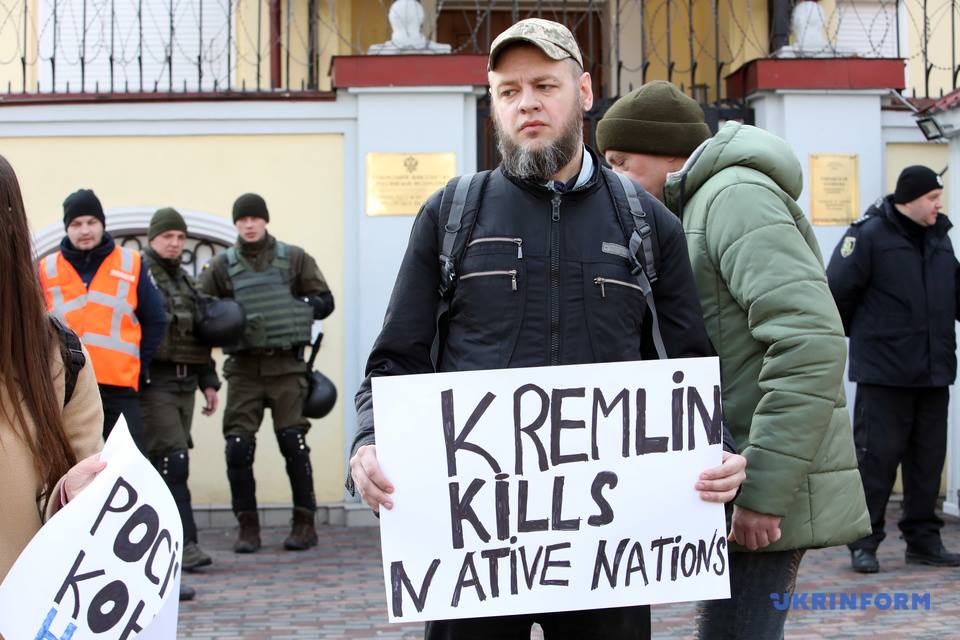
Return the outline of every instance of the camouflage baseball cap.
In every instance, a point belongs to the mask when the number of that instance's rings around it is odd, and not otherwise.
[[[582,54],[574,37],[567,27],[559,23],[539,18],[529,18],[518,22],[497,36],[491,46],[488,62],[488,71],[492,70],[496,58],[505,47],[513,43],[522,42],[528,43],[537,47],[553,60],[573,59],[583,68]]]

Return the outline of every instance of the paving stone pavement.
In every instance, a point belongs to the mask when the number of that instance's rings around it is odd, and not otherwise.
[[[321,527],[319,547],[303,552],[287,552],[281,548],[287,529],[266,527],[263,532],[264,549],[253,555],[232,554],[233,529],[208,529],[200,532],[200,546],[214,557],[214,565],[184,577],[197,590],[196,601],[181,603],[178,637],[216,640],[353,639],[412,640],[422,638],[422,625],[393,625],[386,622],[385,591],[380,563],[379,536],[377,528]],[[890,640],[906,638],[960,638],[960,570],[922,567],[904,564],[904,545],[896,532],[897,508],[893,506],[888,515],[888,536],[879,553],[881,572],[873,576],[858,575],[849,569],[849,555],[844,547],[807,552],[798,577],[798,592],[887,592],[930,593],[930,610],[881,610],[874,607],[864,610],[791,610],[785,637],[798,640],[869,637],[873,640]],[[689,638],[693,636],[694,606],[687,603],[655,606],[653,616],[654,638]],[[960,520],[947,517],[943,540],[949,549],[960,552]],[[531,640],[541,638],[535,629]]]

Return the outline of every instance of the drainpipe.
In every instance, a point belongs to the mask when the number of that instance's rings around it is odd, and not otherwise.
[[[282,47],[281,30],[281,0],[270,0],[269,5],[270,58],[270,88],[277,89],[281,87],[281,51]]]
[[[792,0],[773,0],[772,5],[771,35],[770,54],[789,44],[791,26]]]

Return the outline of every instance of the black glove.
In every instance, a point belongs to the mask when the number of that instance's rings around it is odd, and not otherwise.
[[[331,314],[334,309],[334,303],[332,294],[328,293],[324,293],[317,296],[309,296],[302,298],[306,303],[310,304],[313,309],[315,319],[319,320],[325,318]]]

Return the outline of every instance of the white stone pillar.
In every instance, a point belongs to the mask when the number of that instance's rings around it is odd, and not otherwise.
[[[451,55],[398,55],[393,56],[355,56],[335,59],[334,82],[340,96],[355,102],[357,118],[355,143],[356,211],[346,211],[347,259],[353,256],[352,266],[348,268],[347,297],[353,300],[349,320],[349,335],[345,350],[345,402],[352,405],[353,395],[363,378],[366,361],[373,343],[381,328],[386,308],[408,240],[415,215],[367,216],[366,157],[372,153],[454,153],[456,158],[456,174],[475,172],[477,153],[477,97],[486,90],[486,57]],[[349,456],[356,429],[356,414],[349,410],[345,415],[345,456]],[[356,520],[365,519],[365,513],[356,512]],[[351,513],[348,509],[347,522],[351,524]]]
[[[884,151],[881,116],[881,98],[887,94],[886,90],[778,90],[759,92],[750,97],[750,105],[755,111],[756,125],[786,140],[800,161],[804,174],[804,185],[798,203],[810,218],[809,158],[813,154],[852,154],[858,157],[858,197],[861,213],[873,201],[884,194]],[[846,229],[846,225],[827,226],[815,225],[814,230],[826,262]]]
[[[955,225],[950,234],[955,251],[960,250],[960,217],[957,213],[960,209],[960,104],[935,115],[943,125],[952,125],[951,136],[949,140],[948,163],[949,169],[944,177],[950,200],[945,206],[947,214],[951,216]],[[949,415],[947,452],[945,464],[947,471],[944,511],[955,516],[960,516],[960,384],[955,383],[951,389],[951,402]]]

